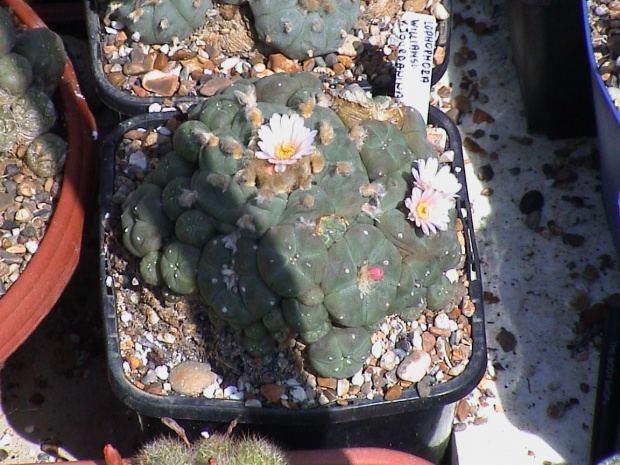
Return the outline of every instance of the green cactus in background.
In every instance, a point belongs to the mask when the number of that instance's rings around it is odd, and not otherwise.
[[[4,56],[11,51],[16,41],[16,32],[11,19],[10,15],[6,9],[0,7],[0,57]]]
[[[146,44],[155,44],[172,43],[175,37],[182,41],[190,36],[193,29],[203,26],[206,22],[206,10],[214,7],[211,0],[121,0],[121,4],[116,11],[117,18],[123,22],[131,34],[138,33],[140,41]]]
[[[359,0],[250,0],[249,4],[254,16],[255,28],[260,39],[292,59],[305,59],[309,57],[321,55],[335,51],[339,48],[358,17],[360,4]]]
[[[373,99],[354,88],[333,95],[323,93],[318,78],[304,72],[292,75],[280,74],[261,79],[241,80],[195,107],[173,135],[173,149],[122,206],[123,240],[129,251],[142,259],[141,271],[147,284],[163,284],[179,294],[197,292],[208,307],[211,319],[243,331],[243,345],[252,356],[263,356],[293,336],[306,345],[309,364],[319,375],[345,379],[361,369],[370,351],[370,337],[387,315],[396,314],[415,320],[425,308],[436,311],[452,303],[457,287],[444,272],[459,265],[463,255],[456,231],[455,190],[461,186],[452,175],[434,173],[432,161],[424,168],[423,161],[437,159],[423,134],[414,110],[406,109],[386,97]],[[436,208],[441,214],[430,214]]]
[[[27,30],[20,34],[13,49],[14,52],[26,58],[31,66],[33,74],[33,83],[32,85],[45,92],[49,97],[53,95],[62,77],[67,56],[65,50],[63,42],[59,35],[47,28],[35,28]]]
[[[51,177],[59,173],[63,170],[66,158],[67,146],[66,142],[60,137],[52,133],[45,133],[35,139],[28,147],[26,151],[25,160],[29,168],[37,175],[43,177]]]
[[[10,104],[18,97],[24,93],[30,86],[33,80],[33,75],[31,66],[29,62],[25,57],[13,52],[9,52],[0,58],[0,104]]]
[[[18,34],[6,9],[0,7],[0,152],[15,153],[19,147],[26,148],[24,159],[30,170],[40,177],[52,177],[63,171],[68,146],[62,138],[51,132],[56,123],[57,116],[52,99],[52,95],[60,82],[64,68],[66,57],[62,41],[57,34],[47,29],[28,29]]]

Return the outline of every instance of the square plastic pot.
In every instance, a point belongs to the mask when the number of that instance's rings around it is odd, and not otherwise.
[[[165,101],[172,101],[176,107],[181,109],[186,108],[206,98],[199,96],[174,97],[170,98],[156,96],[140,97],[129,92],[118,88],[111,84],[103,70],[103,66],[106,61],[103,53],[102,34],[102,26],[100,18],[102,2],[95,0],[82,0],[85,2],[86,22],[92,69],[97,91],[101,100],[110,108],[124,115],[133,116],[149,112],[150,105],[155,104],[166,106]],[[447,20],[438,22],[437,43],[445,48],[445,58],[443,63],[435,67],[432,72],[431,83],[435,84],[444,74],[448,66],[450,53],[450,40],[453,20],[451,14]],[[387,94],[393,94],[393,89],[368,89],[376,93]],[[453,11],[452,0],[443,0],[443,4],[450,13]]]
[[[568,138],[595,134],[594,115],[586,44],[582,29],[580,0],[505,0],[514,59],[529,129],[533,131],[546,133],[550,138]]]
[[[140,415],[146,436],[151,437],[160,432],[170,432],[161,425],[161,417],[173,418],[183,426],[190,438],[199,436],[202,430],[224,430],[230,422],[237,421],[235,432],[255,432],[271,438],[288,450],[354,447],[380,447],[404,451],[438,464],[443,457],[451,436],[456,403],[474,389],[484,374],[487,361],[481,276],[466,186],[461,141],[458,129],[446,115],[435,107],[430,108],[429,123],[446,129],[449,140],[449,146],[455,153],[454,170],[464,189],[457,202],[458,210],[463,221],[466,244],[466,258],[465,271],[470,282],[470,297],[476,308],[471,321],[473,347],[471,358],[463,373],[447,382],[432,387],[428,397],[419,397],[413,388],[405,390],[401,398],[393,401],[359,401],[346,406],[333,405],[311,409],[295,410],[245,407],[243,401],[221,400],[175,396],[155,396],[136,387],[124,376],[117,327],[117,313],[114,295],[106,284],[106,264],[103,249],[105,230],[113,189],[114,156],[117,144],[124,133],[138,127],[156,127],[171,118],[171,113],[139,115],[122,122],[105,140],[101,150],[102,171],[100,247],[102,248],[100,270],[101,294],[106,335],[109,376],[113,391],[128,406]]]

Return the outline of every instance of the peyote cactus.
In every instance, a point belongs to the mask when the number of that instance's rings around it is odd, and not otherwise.
[[[175,37],[179,40],[183,40],[190,36],[193,29],[203,26],[206,22],[206,11],[214,6],[210,0],[121,0],[119,5],[117,1],[112,2],[111,7],[116,10],[116,17],[123,22],[132,34],[138,33],[140,41],[146,44],[155,44],[172,43]]]
[[[59,84],[64,68],[66,57],[62,41],[58,35],[47,29],[30,29],[17,34],[10,17],[5,9],[0,8],[0,152],[14,152],[19,145],[27,147],[25,161],[32,171],[41,176],[53,176],[62,170],[66,153],[66,144],[56,135],[49,133],[56,123],[57,115],[50,96]],[[31,144],[36,140],[36,145]]]
[[[64,68],[67,57],[62,40],[59,35],[46,28],[33,28],[25,31],[19,36],[12,51],[26,58],[31,66],[33,74],[33,85],[44,92],[49,96],[53,95],[59,83],[64,71]]]
[[[250,0],[249,4],[254,16],[254,25],[259,38],[292,59],[304,59],[336,51],[342,44],[346,36],[353,26],[359,14],[360,0]]]
[[[291,75],[279,74],[261,79],[241,80],[195,107],[173,135],[173,150],[125,201],[122,214],[123,240],[129,251],[142,260],[141,269],[145,282],[164,285],[178,293],[198,292],[208,307],[213,321],[224,322],[243,332],[245,348],[253,355],[262,357],[293,336],[306,345],[309,364],[322,376],[347,378],[359,371],[370,352],[370,336],[389,313],[415,320],[425,309],[440,310],[452,301],[457,286],[444,273],[460,264],[462,253],[456,230],[455,198],[461,187],[447,166],[440,166],[434,150],[426,143],[424,122],[415,111],[385,97],[370,98],[357,86],[331,96],[322,91],[319,79],[305,72]]]
[[[360,0],[248,0],[252,14],[251,23],[258,39],[262,42],[292,59],[304,59],[337,51],[352,28],[359,15]],[[148,44],[156,44],[173,43],[174,39],[183,40],[188,38],[194,29],[205,26],[207,10],[215,7],[210,0],[112,0],[109,5],[109,10],[114,17],[125,25],[133,39]],[[244,0],[222,0],[220,2],[237,5],[247,2]]]

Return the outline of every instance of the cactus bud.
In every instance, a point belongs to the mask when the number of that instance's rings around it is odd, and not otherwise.
[[[368,268],[368,273],[370,277],[373,281],[380,281],[383,279],[384,273],[383,268],[376,266]]]

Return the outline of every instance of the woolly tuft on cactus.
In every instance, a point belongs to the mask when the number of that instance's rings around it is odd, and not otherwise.
[[[453,174],[440,165],[421,132],[415,113],[384,97],[373,99],[355,87],[334,95],[323,93],[318,79],[307,73],[288,75],[280,74],[257,80],[241,80],[193,109],[189,120],[178,126],[173,137],[174,151],[169,153],[139,188],[126,199],[122,216],[124,243],[132,254],[142,258],[141,269],[146,283],[162,283],[180,295],[197,291],[209,309],[211,318],[243,331],[243,345],[252,356],[264,356],[293,336],[306,345],[307,363],[321,376],[346,378],[360,370],[370,352],[370,336],[390,313],[415,320],[424,309],[436,311],[453,302],[456,286],[444,274],[461,263],[462,251],[457,237],[455,199],[460,186]]]
[[[206,24],[206,11],[214,6],[210,0],[121,0],[120,4],[113,5],[117,8],[115,13],[118,19],[122,21],[135,39],[147,44],[157,44],[172,43],[174,39],[183,40],[190,36],[192,30]]]

